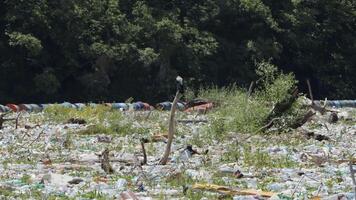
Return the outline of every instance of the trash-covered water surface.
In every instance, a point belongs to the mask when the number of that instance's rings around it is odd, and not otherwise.
[[[167,143],[169,112],[149,109],[146,105],[134,112],[123,104],[114,104],[115,109],[97,108],[56,108],[35,112],[10,113],[5,116],[0,132],[0,199],[235,199],[354,199],[354,186],[352,178],[352,168],[356,169],[356,128],[356,108],[336,108],[337,119],[328,113],[323,115],[318,112],[301,127],[281,133],[258,134],[229,132],[224,134],[214,134],[216,127],[211,123],[212,119],[204,112],[180,112],[176,113],[175,132],[168,163],[164,165],[159,165]],[[36,109],[36,107],[24,105],[23,108]],[[162,104],[163,111],[170,105]]]

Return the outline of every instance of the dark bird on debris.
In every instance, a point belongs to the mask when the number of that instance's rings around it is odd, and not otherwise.
[[[179,93],[184,94],[184,91],[183,78],[179,76],[176,77],[177,91],[179,91]]]

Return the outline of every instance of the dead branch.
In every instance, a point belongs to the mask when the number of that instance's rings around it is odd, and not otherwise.
[[[298,89],[296,88],[294,88],[291,93],[286,96],[285,97],[284,99],[279,102],[277,102],[266,119],[266,122],[270,122],[273,118],[280,117],[283,113],[289,109],[296,100],[298,97]]]
[[[145,148],[145,140],[144,139],[140,139],[142,140],[140,141],[143,154],[143,162],[142,160],[141,165],[146,165],[147,163],[147,156]]]
[[[279,118],[274,118],[271,120],[265,125],[253,133],[255,134],[259,132],[263,131],[272,127],[275,121],[281,119]]]
[[[107,174],[111,174],[115,172],[114,171],[110,163],[109,157],[109,153],[110,153],[108,148],[106,148],[101,154],[99,157],[101,163],[101,167]]]
[[[166,149],[162,158],[159,163],[160,165],[164,165],[167,163],[169,155],[170,155],[171,147],[174,135],[174,124],[175,113],[177,106],[177,102],[179,101],[180,95],[179,91],[177,91],[173,102],[172,105],[170,115],[169,126],[168,135],[168,139],[166,147]]]
[[[300,127],[306,123],[310,118],[316,114],[313,110],[308,110],[308,112],[302,117],[298,119],[295,120],[297,121],[293,122],[295,123],[291,125],[292,128],[296,128]]]
[[[310,82],[308,78],[306,81],[307,83],[309,94],[310,97],[312,102],[311,105],[311,107],[315,110],[319,112],[323,115],[326,112],[330,110],[326,109],[326,105],[327,99],[325,99],[324,104],[323,106],[316,104],[315,103],[313,97],[313,95]]]
[[[247,99],[250,97],[253,91],[255,84],[255,83],[253,80],[250,84],[249,89],[247,95]]]
[[[22,114],[22,112],[19,112],[16,118],[15,130],[16,129],[18,128],[19,118]]]
[[[28,143],[28,147],[29,147],[40,138],[43,133],[44,133],[44,129],[43,129],[34,140],[31,141],[29,145]]]
[[[309,94],[310,97],[312,102],[312,105],[314,105],[314,101],[311,87],[309,79],[306,80],[307,83]]]
[[[255,132],[244,138],[239,141],[240,143],[244,143],[247,140],[253,136],[254,136],[258,133],[267,129],[268,129],[273,126],[273,125],[275,121],[281,119],[279,118],[273,118],[273,119],[268,122],[268,123],[257,130]]]

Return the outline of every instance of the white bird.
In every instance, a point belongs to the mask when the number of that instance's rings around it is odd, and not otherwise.
[[[183,78],[181,76],[177,76],[176,78],[177,86],[177,91],[179,91],[179,93],[183,94],[184,92]]]

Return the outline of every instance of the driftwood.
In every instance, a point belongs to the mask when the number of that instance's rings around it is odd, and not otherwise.
[[[319,112],[323,115],[327,112],[335,112],[335,111],[327,109],[326,106],[327,99],[325,99],[324,104],[324,105],[315,104],[313,97],[313,95],[310,82],[308,78],[306,81],[307,83],[309,94],[312,103],[311,106],[314,110]]]
[[[308,110],[308,112],[302,117],[296,120],[294,124],[291,125],[292,128],[296,128],[300,127],[306,123],[310,118],[316,114],[313,110]]]
[[[296,100],[298,97],[298,89],[296,88],[292,90],[291,94],[287,95],[282,101],[276,103],[274,107],[266,119],[266,123],[270,122],[273,119],[281,116],[284,112],[288,110]]]
[[[177,106],[177,102],[179,101],[180,95],[179,91],[177,91],[173,102],[172,105],[170,115],[169,126],[168,135],[168,139],[165,151],[163,156],[159,163],[160,165],[164,165],[167,163],[169,155],[170,155],[171,147],[174,135],[174,126],[175,122],[174,121],[175,117],[175,113]]]
[[[107,174],[111,174],[115,172],[114,171],[110,163],[109,157],[109,153],[110,153],[108,149],[106,148],[99,157],[101,163],[101,167]]]

